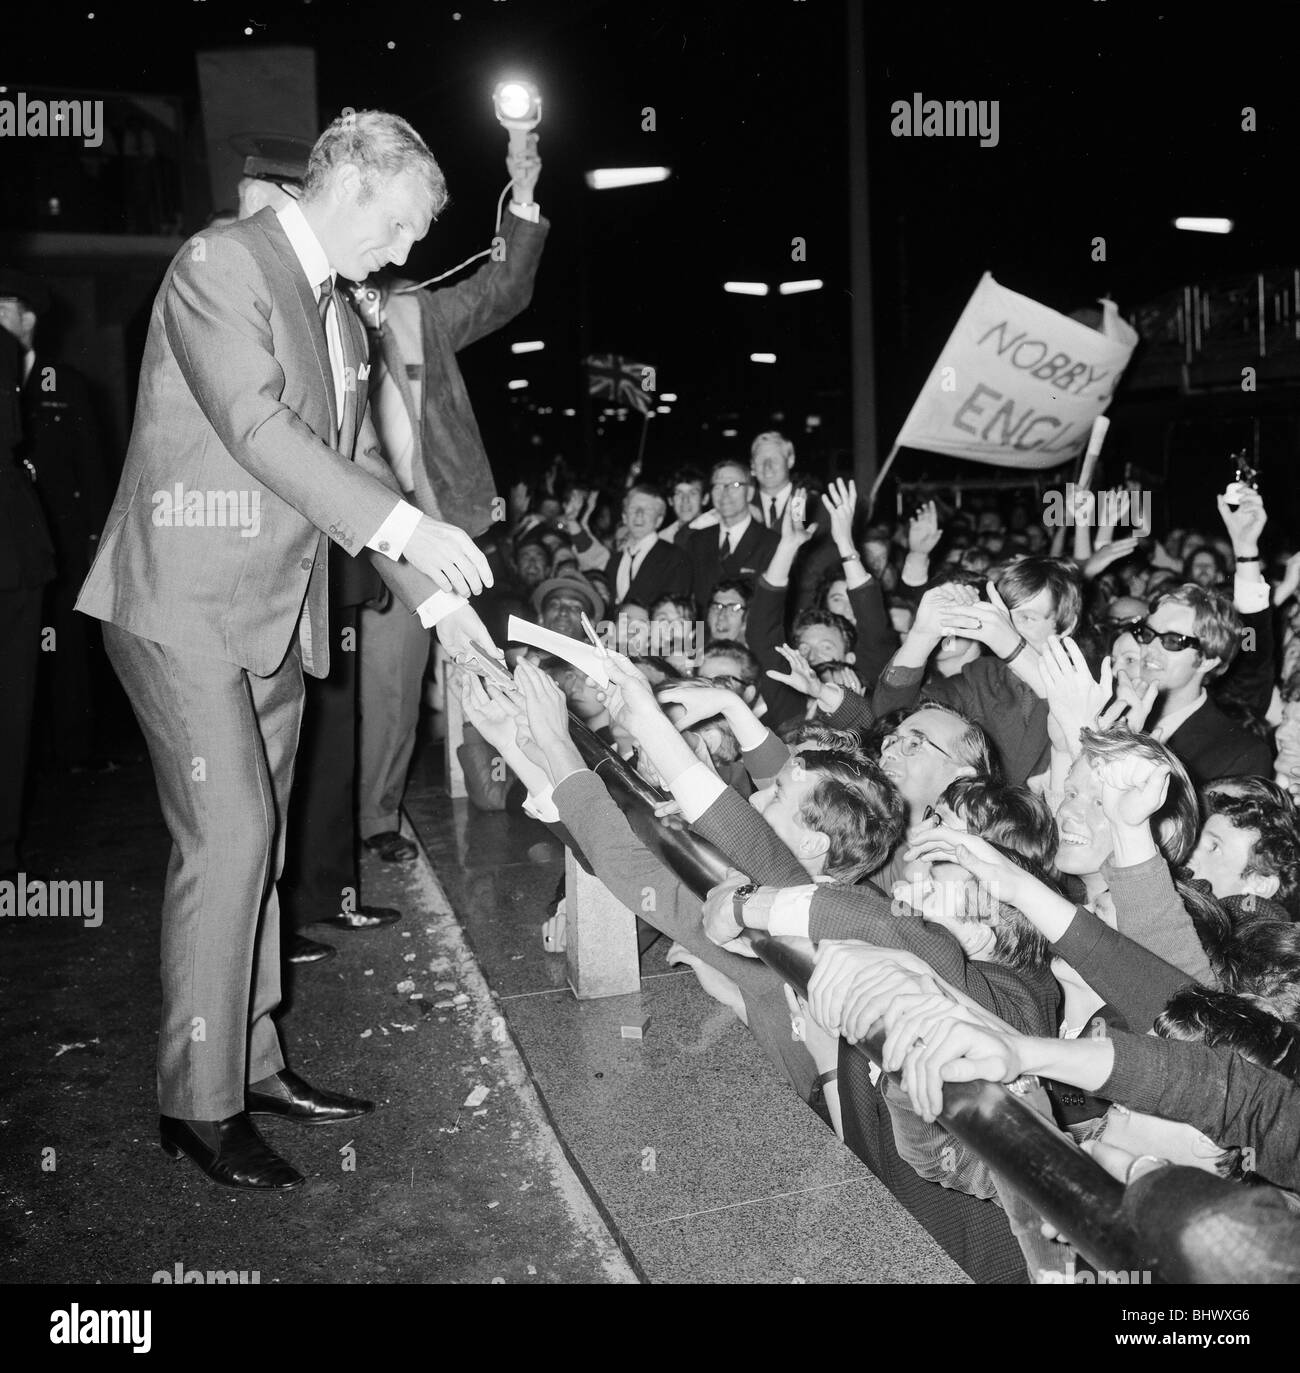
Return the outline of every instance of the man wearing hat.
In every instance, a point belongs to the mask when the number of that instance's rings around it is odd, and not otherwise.
[[[287,1068],[274,1018],[280,999],[279,875],[304,696],[303,673],[327,678],[333,654],[347,650],[329,619],[328,542],[354,557],[369,550],[405,601],[429,621],[453,655],[487,634],[466,598],[492,584],[491,572],[469,535],[402,500],[365,417],[369,374],[363,328],[334,294],[335,277],[360,280],[387,263],[401,264],[446,202],[445,178],[428,148],[407,121],[381,111],[351,111],[333,122],[313,147],[301,200],[189,240],[173,259],[154,302],[124,472],[78,608],[104,622],[105,645],[146,737],[172,844],[162,911],[162,1017],[158,1057],[161,1145],[173,1158],[185,1153],[209,1179],[232,1188],[284,1191],[305,1179],[253,1126],[254,1114],[310,1127],[353,1121],[374,1109],[371,1102],[317,1089]]]
[[[52,299],[42,280],[24,272],[0,268],[0,326],[17,338],[23,353],[22,409],[24,436],[18,454],[30,469],[55,547],[56,576],[45,592],[43,626],[53,630],[52,650],[42,657],[48,680],[41,693],[49,712],[48,748],[57,761],[76,766],[88,763],[93,749],[93,694],[91,686],[91,626],[74,612],[76,596],[88,570],[108,506],[103,457],[86,382],[78,372],[37,345],[37,323],[48,315]]]
[[[604,618],[604,605],[595,587],[580,574],[572,573],[547,579],[533,591],[532,603],[542,626],[559,634],[586,642],[587,638],[581,623],[581,617],[584,612],[595,625]]]
[[[0,761],[0,880],[15,878],[18,867],[18,846],[40,642],[42,591],[55,575],[54,552],[28,468],[18,462],[16,451],[22,432],[20,389],[24,361],[20,344],[7,329],[0,329]],[[11,319],[14,306],[10,296],[0,298],[0,319]]]
[[[299,965],[320,962],[335,956],[335,946],[306,936],[304,928],[318,923],[342,930],[376,929],[401,918],[397,909],[360,904],[359,849],[356,824],[357,694],[358,622],[361,605],[382,597],[384,585],[368,558],[350,558],[334,544],[329,549],[329,616],[342,651],[333,654],[328,678],[306,678],[303,720],[288,819],[284,871],[279,884],[284,950],[289,961]],[[246,219],[267,207],[277,212],[301,197],[312,145],[306,140],[271,134],[242,134],[230,141],[245,156],[239,188],[239,219]],[[429,633],[399,600],[393,613],[413,622],[426,640]]]

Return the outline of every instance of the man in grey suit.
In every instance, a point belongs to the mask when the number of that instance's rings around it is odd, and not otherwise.
[[[492,583],[486,562],[465,531],[427,516],[400,497],[365,414],[368,371],[363,327],[334,291],[336,276],[359,281],[386,263],[402,264],[448,198],[441,170],[418,134],[396,115],[351,110],[328,127],[312,149],[303,200],[191,239],[172,261],[153,306],[129,451],[98,553],[77,606],[103,622],[106,647],[145,734],[173,847],[166,880],[162,922],[163,1009],[158,1056],[161,1144],[174,1157],[184,1152],[215,1182],[238,1188],[283,1189],[300,1185],[303,1176],[259,1137],[249,1115],[270,1115],[309,1125],[351,1120],[373,1109],[371,1103],[315,1089],[287,1069],[272,1015],[280,999],[279,909],[276,888],[303,701],[303,673],[326,676],[332,647],[327,611],[328,539],[353,556],[365,555],[455,654],[486,633],[466,599]]]

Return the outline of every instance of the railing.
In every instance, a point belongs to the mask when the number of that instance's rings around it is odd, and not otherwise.
[[[1164,1281],[1158,1256],[1149,1251],[1120,1210],[1125,1188],[1040,1115],[1000,1083],[948,1083],[940,1122],[1065,1235],[1093,1266],[1100,1270],[1149,1271],[1154,1282]],[[653,814],[659,796],[632,768],[572,715],[570,734],[588,766],[600,776],[639,839],[701,899],[726,875],[729,865],[715,848],[688,829],[672,828]],[[813,968],[812,956],[797,943],[750,930],[746,934],[757,956],[784,980],[805,994]],[[879,1022],[855,1049],[880,1067],[883,1044],[883,1024]]]

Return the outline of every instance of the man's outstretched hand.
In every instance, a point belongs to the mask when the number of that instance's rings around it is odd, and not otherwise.
[[[433,519],[426,515],[421,518],[404,550],[405,559],[432,580],[441,590],[469,597],[480,594],[485,588],[493,585],[494,579],[485,557],[465,531],[457,526]]]

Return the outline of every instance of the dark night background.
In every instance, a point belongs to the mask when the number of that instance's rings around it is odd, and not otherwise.
[[[24,6],[9,15],[0,79],[14,89],[35,86],[178,94],[194,127],[199,119],[195,50],[249,44],[314,46],[322,121],[345,105],[389,107],[410,119],[427,139],[447,173],[453,203],[407,266],[420,277],[444,270],[488,242],[506,143],[491,111],[491,87],[507,73],[531,77],[543,91],[541,206],[554,225],[532,310],[506,332],[469,350],[464,366],[500,480],[542,466],[556,451],[581,461],[576,419],[559,413],[578,402],[582,281],[589,283],[590,346],[654,364],[659,386],[682,400],[650,427],[650,469],[737,452],[776,415],[811,468],[850,467],[846,24],[843,0],[648,4],[473,0],[405,8],[329,3],[233,4],[179,0],[148,9],[88,0],[76,7]],[[1056,5],[868,7],[865,18],[879,443],[882,457],[981,271],[1066,313],[1110,292],[1125,312],[1173,288],[1295,263],[1291,177],[1297,117],[1289,31],[1268,20],[1161,5],[1075,0]],[[1267,474],[1290,464],[1298,434],[1291,382],[1300,369],[1288,368],[1253,396],[1123,392],[1112,411],[1111,475],[1122,458],[1171,475],[1201,511],[1229,446],[1258,438]],[[1000,101],[1000,142],[891,137],[889,104],[916,91],[929,98]],[[663,163],[674,169],[668,183],[596,194],[583,185],[589,167]],[[791,298],[724,295],[723,279],[777,280],[821,276],[825,290]],[[15,174],[3,178],[5,227],[21,227],[41,188]],[[640,425],[633,417],[596,441],[602,464],[625,461]],[[1173,215],[1230,215],[1237,229],[1225,237],[1175,232]],[[191,176],[181,233],[199,229],[212,209],[202,176]],[[902,475],[956,470],[922,454],[906,454]],[[512,360],[510,340],[544,338],[547,351]],[[514,375],[531,379],[526,400],[504,386]],[[790,262],[793,237],[807,240],[807,263]],[[750,364],[749,352],[776,351],[777,366]],[[642,107],[655,107],[657,132],[641,132]],[[1257,110],[1258,131],[1241,131],[1242,107]],[[1106,262],[1091,261],[1093,238],[1106,239]]]

